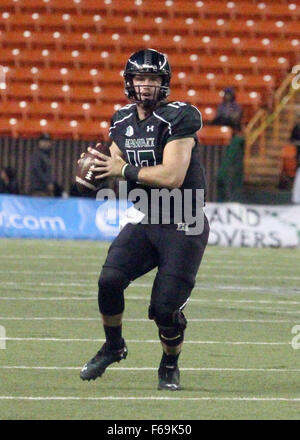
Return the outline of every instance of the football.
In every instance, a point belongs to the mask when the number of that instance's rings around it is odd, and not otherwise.
[[[103,180],[97,180],[93,171],[94,166],[93,161],[96,157],[92,152],[83,152],[77,163],[76,178],[76,184],[78,191],[82,194],[89,194],[98,190],[103,184]],[[106,155],[111,155],[108,147],[102,144],[97,144],[96,147],[92,147],[93,149],[98,151]]]

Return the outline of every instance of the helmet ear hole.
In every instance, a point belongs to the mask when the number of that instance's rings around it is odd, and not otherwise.
[[[154,87],[160,88],[159,89],[155,97],[150,103],[154,105],[163,100],[166,99],[170,92],[169,88],[171,76],[171,69],[168,61],[165,55],[153,49],[145,49],[134,53],[130,56],[126,64],[123,75],[125,80],[125,95],[134,102],[142,104],[143,102],[139,93],[137,93],[133,84],[133,77],[137,74],[154,74],[162,76],[162,85]]]

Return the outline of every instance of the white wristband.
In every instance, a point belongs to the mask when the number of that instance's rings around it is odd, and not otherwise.
[[[127,163],[125,164],[124,164],[122,168],[121,173],[124,178],[126,178],[124,173],[126,168],[129,164]]]

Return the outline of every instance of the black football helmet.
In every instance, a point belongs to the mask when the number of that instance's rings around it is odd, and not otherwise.
[[[130,100],[136,103],[141,104],[145,107],[154,107],[157,103],[166,99],[170,92],[169,88],[171,76],[171,68],[165,55],[153,49],[145,49],[134,53],[130,56],[126,64],[123,76],[125,80],[125,94]],[[153,99],[142,100],[139,88],[142,86],[134,87],[133,82],[133,77],[138,74],[152,74],[161,76],[162,80],[162,84],[159,86],[151,86],[157,89]]]

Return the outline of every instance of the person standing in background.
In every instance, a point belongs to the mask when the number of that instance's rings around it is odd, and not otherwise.
[[[219,105],[217,109],[217,113],[215,118],[212,122],[212,125],[221,125],[228,126],[235,130],[239,131],[241,129],[242,115],[242,109],[240,105],[236,101],[236,97],[235,92],[233,88],[225,88],[224,93],[223,102]]]
[[[15,174],[15,172],[12,167],[8,166],[1,169],[0,178],[0,193],[13,194],[19,194],[19,187]]]
[[[30,195],[37,196],[54,196],[55,187],[52,175],[51,153],[52,141],[52,137],[48,134],[44,134],[39,137],[37,144],[37,147],[33,153],[31,157],[30,170]]]

